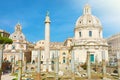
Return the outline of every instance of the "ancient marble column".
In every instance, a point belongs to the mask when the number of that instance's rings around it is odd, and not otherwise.
[[[98,69],[98,58],[96,54],[95,61],[95,70],[97,73]]]
[[[120,53],[118,52],[117,51],[117,55],[118,67],[118,79],[120,80]]]
[[[58,76],[59,68],[59,61],[58,50],[56,50],[55,57],[55,70],[56,76],[56,80],[58,80]]]
[[[13,55],[12,59],[13,57],[12,66],[12,70],[11,74],[14,74],[15,70],[14,72],[15,68],[15,55]]]
[[[3,51],[5,44],[0,44],[0,80],[1,80],[2,71],[2,67],[3,57]]]
[[[72,76],[72,80],[75,80],[75,68],[74,55],[74,51],[72,51],[71,56],[71,64],[72,74],[71,78]]]
[[[24,72],[26,72],[27,68],[27,63],[25,53],[24,55]]]
[[[106,64],[105,55],[105,51],[102,51],[102,63],[103,75],[103,79],[106,79]]]
[[[37,80],[41,80],[41,72],[40,74],[41,70],[40,72],[41,68],[41,52],[42,51],[38,50],[38,61],[37,74]]]
[[[43,68],[46,68],[46,72],[51,71],[51,66],[50,53],[50,21],[51,23],[50,19],[49,14],[48,12],[45,19],[45,60],[44,65],[45,65],[47,66]]]
[[[88,79],[91,79],[91,66],[90,63],[91,65],[90,58],[90,53],[91,52],[87,51],[87,71]]]
[[[3,49],[1,45],[0,46],[0,80],[1,80],[2,70],[2,64],[3,56],[2,58],[3,54]]]
[[[20,55],[19,58],[20,56],[19,61],[19,67],[18,65],[19,69],[18,76],[18,80],[22,80],[22,65],[23,53],[21,49],[19,55]]]

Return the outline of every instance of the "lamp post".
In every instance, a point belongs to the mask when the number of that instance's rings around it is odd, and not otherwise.
[[[105,55],[105,51],[102,51],[102,61],[103,73],[103,79],[106,79],[106,66]]]
[[[91,72],[90,59],[90,53],[91,52],[87,51],[87,71],[88,79],[91,79]]]
[[[41,67],[41,47],[39,51],[38,49],[38,66],[37,70],[38,68],[37,73],[37,80],[41,80],[41,76],[40,72],[42,71],[40,71]]]
[[[19,63],[19,71],[18,76],[18,80],[22,80],[22,64],[23,54],[22,50],[20,50],[20,54]]]
[[[118,65],[118,79],[120,80],[120,53],[118,51],[117,54],[117,59],[118,63],[117,61]]]

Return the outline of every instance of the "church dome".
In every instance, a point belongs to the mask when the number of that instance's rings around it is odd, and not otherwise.
[[[22,32],[22,28],[20,24],[18,23],[15,28],[15,32],[10,35],[10,38],[13,40],[24,40],[22,41],[26,40],[24,34]]]
[[[89,26],[97,27],[101,27],[101,23],[99,19],[95,16],[94,17],[91,13],[91,8],[88,4],[86,5],[85,6],[83,11],[83,15],[78,18],[76,22],[76,27],[80,27]]]

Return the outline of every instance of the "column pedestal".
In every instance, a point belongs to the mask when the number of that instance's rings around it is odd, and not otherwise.
[[[44,60],[43,63],[43,72],[52,72],[51,60],[50,59],[47,61]],[[50,64],[47,65],[48,62]],[[48,69],[47,68],[48,65]]]

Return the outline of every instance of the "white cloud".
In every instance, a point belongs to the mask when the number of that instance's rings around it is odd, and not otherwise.
[[[120,0],[90,0],[88,1],[86,0],[86,3],[84,0],[84,4],[80,4],[82,5],[85,5],[87,3],[91,5],[92,9],[92,13],[99,18],[100,18],[101,21],[104,28],[104,31],[114,31],[114,34],[116,32],[120,32]],[[80,9],[80,5],[79,7],[80,3],[80,0],[74,0],[76,4],[74,7],[76,6],[76,10]],[[105,33],[109,33],[105,35],[109,35],[107,36],[112,35],[112,33],[108,32]]]
[[[89,0],[90,5],[92,5],[92,7],[96,8],[94,9],[99,9],[99,10],[107,12],[108,14],[114,13],[118,15],[119,13],[120,15],[120,0]],[[110,13],[108,13],[109,11]]]
[[[76,10],[79,10],[81,7],[82,4],[83,6],[88,3],[89,4],[91,5],[93,9],[99,11],[97,10],[102,11],[108,12],[106,13],[110,14],[114,13],[118,15],[119,13],[120,15],[120,0],[87,0],[85,1],[77,0],[72,1],[74,2],[74,8],[75,6]],[[108,13],[109,11],[111,13]]]
[[[97,15],[99,15],[99,17],[102,23],[104,30],[104,34],[107,36],[105,37],[110,36],[119,32],[120,32],[120,0],[89,0],[90,5],[93,7],[93,12],[97,12]]]

